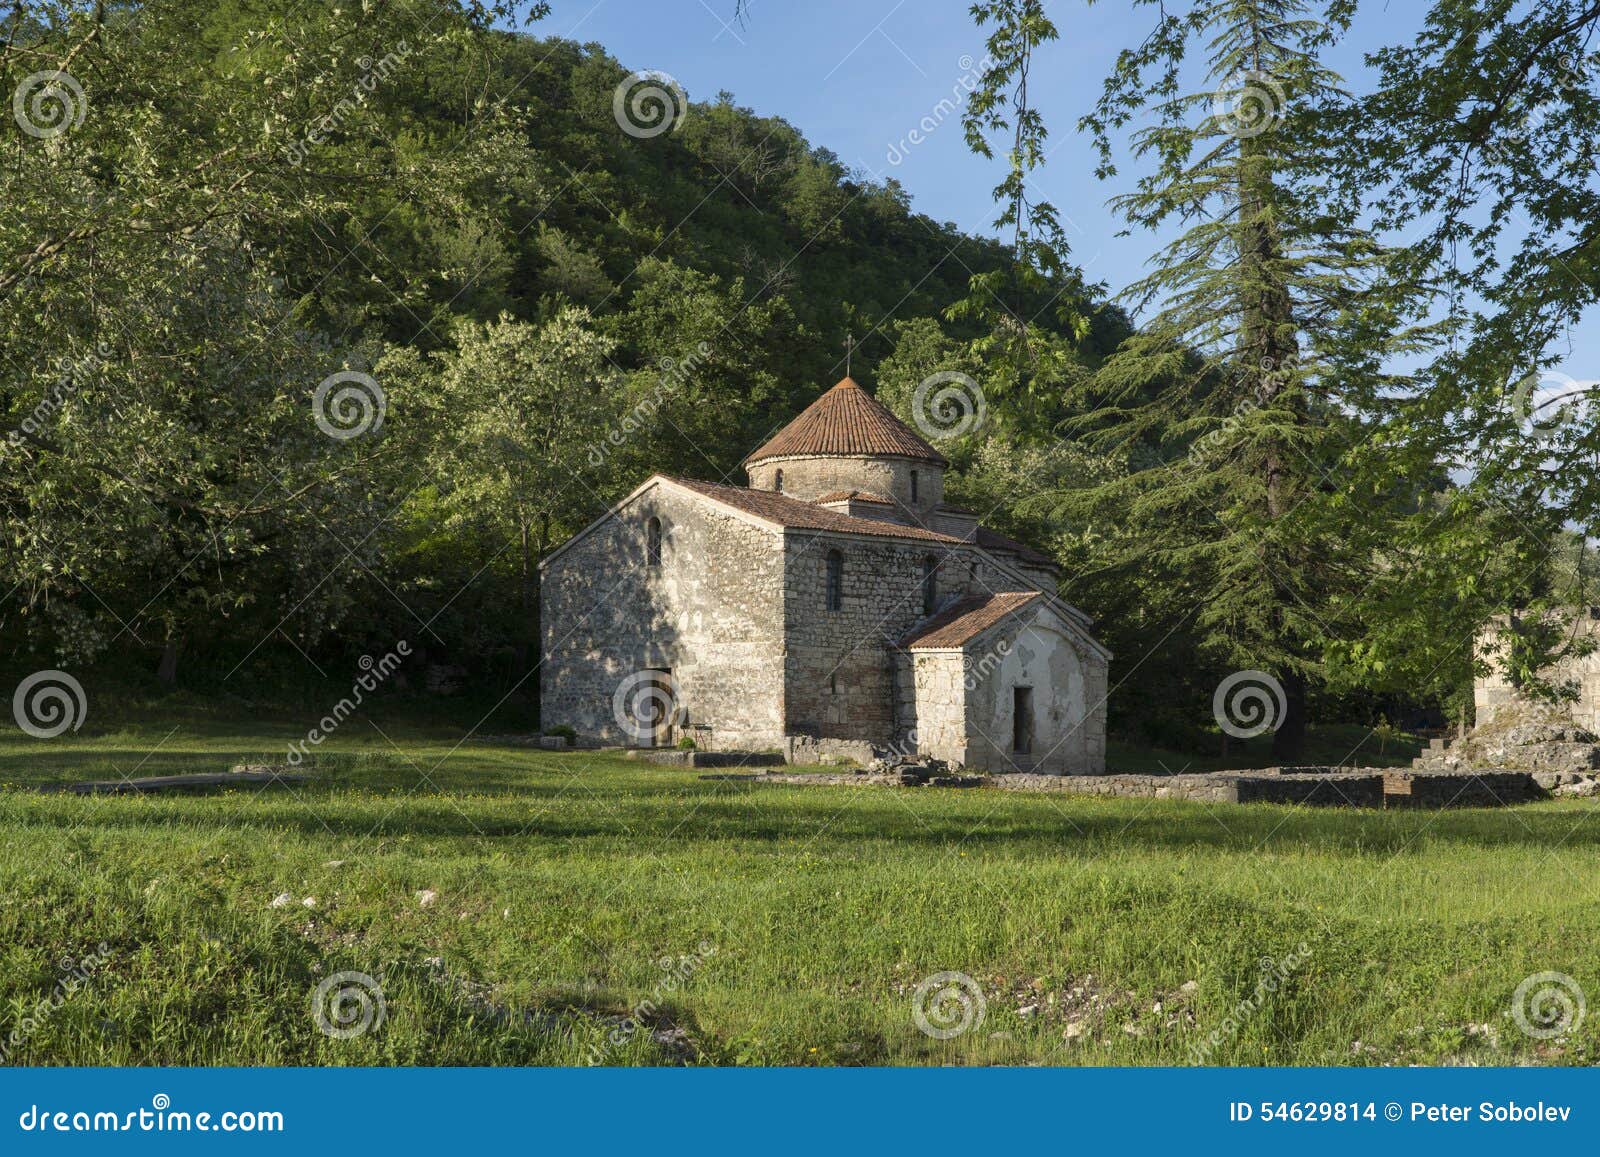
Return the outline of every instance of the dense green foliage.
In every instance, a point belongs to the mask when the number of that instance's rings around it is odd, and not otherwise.
[[[1141,324],[1074,269],[1054,207],[1036,200],[1028,177],[1048,155],[1047,120],[1028,90],[1068,17],[1032,0],[990,0],[971,9],[989,49],[963,123],[969,146],[997,163],[997,241],[919,216],[897,183],[867,180],[785,123],[718,96],[694,102],[658,81],[640,123],[627,68],[596,47],[538,38],[516,4],[423,0],[330,7],[283,0],[35,0],[0,11],[0,91],[17,96],[16,115],[0,119],[0,641],[20,671],[50,663],[251,700],[274,697],[408,637],[425,668],[444,665],[523,726],[533,723],[538,559],[652,470],[739,481],[742,456],[841,374],[850,333],[856,373],[905,415],[929,374],[960,370],[982,384],[987,421],[943,446],[956,466],[949,492],[995,527],[1050,550],[1117,657],[1111,723],[1203,751],[1215,745],[1210,693],[1227,672],[1264,667],[1289,689],[1288,755],[1308,717],[1361,719],[1459,703],[1473,671],[1468,639],[1489,614],[1583,599],[1585,567],[1570,530],[1593,525],[1593,422],[1567,423],[1533,447],[1504,404],[1508,371],[1540,364],[1594,295],[1578,270],[1594,245],[1590,188],[1563,148],[1591,149],[1596,109],[1586,37],[1600,17],[1586,4],[1438,4],[1420,41],[1379,55],[1380,86],[1349,94],[1320,58],[1362,8],[1349,0],[1225,0],[1150,6],[1153,34],[1114,61],[1102,101],[1079,124],[1108,150],[1128,131],[1130,175],[1101,172],[1132,227],[1182,226],[1128,299]],[[1396,250],[1385,240],[1439,203],[1445,224]],[[1234,131],[1251,93],[1268,97],[1267,122]],[[1488,35],[1495,69],[1478,77],[1474,51]],[[1480,158],[1474,181],[1450,184],[1463,156]],[[1525,210],[1536,227],[1512,239],[1504,221]]]
[[[354,6],[161,1],[148,3],[22,5],[10,18],[0,77],[9,92],[41,65],[63,64],[81,86],[82,120],[44,137],[7,118],[0,186],[0,345],[7,349],[0,418],[11,437],[0,474],[6,541],[1,629],[10,649],[79,665],[133,666],[243,695],[404,636],[487,690],[528,692],[538,558],[652,470],[742,481],[741,457],[842,373],[844,334],[855,333],[857,376],[894,352],[907,319],[935,319],[964,294],[970,277],[1006,267],[1004,248],[913,213],[897,185],[866,182],[784,122],[738,107],[729,96],[678,108],[674,131],[644,138],[622,131],[612,100],[627,71],[597,47],[534,38],[448,1]],[[1093,303],[1066,273],[1031,292],[1088,314]],[[1074,361],[1116,341],[1127,328],[1114,311],[1102,313]],[[330,438],[311,418],[339,404],[358,436]],[[367,376],[344,382],[320,404],[317,387],[333,372]],[[953,322],[947,332],[971,339],[981,325]]]

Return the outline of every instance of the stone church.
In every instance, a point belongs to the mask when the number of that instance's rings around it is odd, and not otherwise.
[[[1048,557],[981,525],[973,513],[943,501],[945,457],[847,376],[745,460],[749,486],[653,475],[542,563],[542,716],[545,726],[570,725],[584,742],[671,746],[691,737],[699,750],[784,751],[794,763],[833,754],[865,761],[882,754],[923,754],[977,769],[1077,775],[1104,771],[1108,652],[1092,637],[1089,618],[1056,595],[1057,571]]]

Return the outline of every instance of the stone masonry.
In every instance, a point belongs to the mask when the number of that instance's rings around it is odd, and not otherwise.
[[[651,746],[691,739],[700,750],[784,751],[794,760],[933,751],[953,765],[996,771],[1090,774],[1103,768],[1107,653],[1089,633],[1089,619],[1057,597],[1051,560],[980,525],[975,515],[944,504],[944,459],[934,448],[847,378],[748,459],[749,488],[654,476],[545,560],[542,569],[542,723],[571,726],[584,742]]]

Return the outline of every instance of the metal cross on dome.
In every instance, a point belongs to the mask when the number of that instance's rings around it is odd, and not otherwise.
[[[846,353],[846,376],[849,377],[851,372],[851,357],[854,345],[853,335],[848,331],[843,343]]]

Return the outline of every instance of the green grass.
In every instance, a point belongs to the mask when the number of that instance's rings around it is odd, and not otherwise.
[[[1513,990],[1531,972],[1560,971],[1600,995],[1600,828],[1587,801],[1500,810],[1375,813],[1065,797],[973,790],[794,787],[720,781],[597,755],[466,744],[444,735],[350,722],[325,746],[317,781],[299,788],[150,798],[43,795],[18,784],[226,768],[237,758],[281,753],[297,728],[212,722],[40,741],[13,733],[0,747],[0,1043],[57,983],[65,956],[77,961],[104,942],[108,957],[89,985],[27,1027],[9,1060],[27,1064],[583,1064],[599,1051],[606,1064],[1183,1064],[1213,1032],[1212,1064],[1590,1062],[1598,1052],[1593,1017],[1565,1039],[1534,1041],[1510,1019]],[[311,996],[320,979],[344,970],[378,978],[388,1007],[383,1027],[346,1041],[317,1031]],[[982,1026],[946,1041],[920,1033],[911,1014],[917,982],[943,970],[975,977],[988,1003]],[[1266,960],[1282,960],[1305,945],[1306,956],[1248,1012]],[[606,1046],[618,1019],[644,1001],[647,1028]]]

